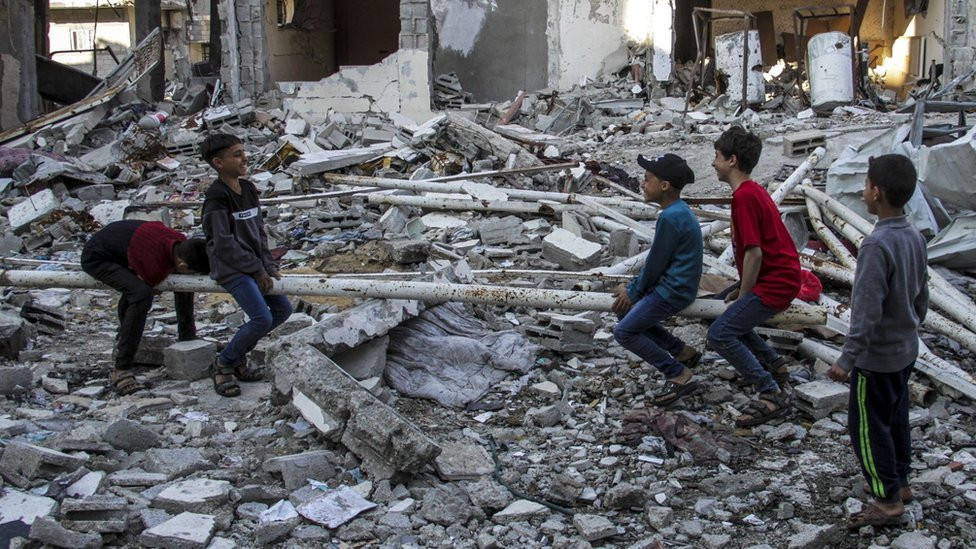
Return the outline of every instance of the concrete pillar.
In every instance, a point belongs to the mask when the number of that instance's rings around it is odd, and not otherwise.
[[[34,8],[30,0],[0,0],[0,29],[5,29],[0,34],[0,131],[17,127],[39,114],[36,67],[35,59]],[[5,31],[19,28],[20,32],[7,32]]]
[[[150,33],[161,25],[161,0],[142,0],[135,3],[135,15],[136,45],[147,37]],[[165,47],[160,50],[160,61],[156,68],[139,84],[139,92],[141,96],[154,102],[163,100],[165,81],[165,66],[162,54]]]
[[[220,0],[210,0],[210,64],[215,74],[219,74],[221,66],[221,31],[223,27],[220,17],[218,6]]]

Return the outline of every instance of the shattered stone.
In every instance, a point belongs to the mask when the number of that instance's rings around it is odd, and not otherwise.
[[[578,237],[563,229],[557,227],[543,241],[542,255],[546,259],[558,264],[564,269],[570,271],[580,271],[595,267],[598,263],[602,249],[600,245]]]
[[[27,488],[35,477],[41,477],[50,478],[64,472],[72,472],[85,464],[86,458],[79,456],[75,456],[18,441],[11,441],[7,445],[0,460],[0,471],[4,479],[21,488]]]
[[[494,464],[484,447],[479,445],[460,443],[443,443],[440,445],[442,452],[434,459],[434,465],[439,475],[442,479],[450,481],[461,480],[473,480],[492,473],[494,469]]]
[[[645,517],[649,525],[656,530],[660,530],[672,524],[674,519],[674,512],[670,507],[654,506],[648,506],[645,510]]]
[[[587,541],[591,542],[611,537],[617,534],[617,527],[608,519],[599,515],[581,514],[576,514],[573,518],[573,523],[578,533]]]
[[[199,450],[194,448],[152,448],[147,452],[146,467],[149,472],[165,474],[168,479],[183,477],[195,472],[213,468],[213,464],[203,456]]]
[[[472,504],[488,513],[497,511],[507,506],[513,499],[512,494],[506,489],[490,477],[483,477],[479,481],[472,483],[463,483],[462,486],[470,499]]]
[[[332,358],[335,363],[357,380],[362,380],[382,376],[385,369],[387,348],[389,344],[389,336],[382,336],[366,342],[354,348],[338,354]]]
[[[20,352],[27,348],[34,336],[36,331],[33,326],[20,316],[14,313],[6,311],[0,311],[0,357],[16,360]],[[3,385],[10,386],[10,382],[4,381]]]
[[[205,549],[216,527],[216,520],[214,516],[185,512],[158,525],[144,531],[140,538],[141,543],[147,547],[153,547],[179,549]]]
[[[526,521],[547,516],[551,512],[546,506],[532,501],[524,500],[517,500],[508,505],[506,508],[494,514],[492,518],[496,523],[503,524],[519,521]]]
[[[735,495],[745,495],[765,489],[765,483],[762,478],[754,474],[746,473],[748,474],[725,474],[705,479],[700,484],[701,489],[708,494],[715,497],[726,498]]]
[[[155,432],[134,421],[127,419],[121,419],[108,426],[102,436],[103,440],[115,447],[128,452],[143,451],[160,445],[160,438]]]
[[[429,490],[424,496],[421,508],[421,514],[425,520],[444,526],[449,526],[453,524],[464,524],[472,515],[472,510],[469,498],[465,492],[458,488],[449,485]]]
[[[423,262],[427,260],[430,253],[431,244],[426,240],[395,240],[386,242],[386,247],[393,261],[396,263],[404,265]]]
[[[29,391],[33,386],[33,372],[31,368],[27,367],[18,367],[0,367],[0,395],[14,395],[23,394]]]
[[[36,519],[30,529],[30,539],[46,544],[67,549],[95,549],[103,546],[103,540],[101,535],[96,533],[82,533],[64,528],[53,518],[44,516]]]
[[[788,544],[788,549],[811,549],[820,548],[839,543],[844,537],[844,531],[839,525],[808,525],[805,529],[789,537]]]
[[[643,507],[645,498],[644,491],[639,487],[626,483],[621,483],[611,488],[607,493],[604,501],[606,506],[611,509],[620,509],[639,508]]]
[[[286,489],[290,491],[298,489],[307,484],[308,479],[324,482],[334,477],[339,471],[334,462],[335,458],[334,453],[324,450],[276,457],[265,461],[262,468],[267,472],[278,472],[282,476]]]
[[[197,478],[178,482],[169,486],[157,495],[153,500],[153,505],[174,513],[179,513],[185,511],[204,514],[212,512],[228,500],[231,489],[230,483],[222,480],[214,480],[203,478]]]

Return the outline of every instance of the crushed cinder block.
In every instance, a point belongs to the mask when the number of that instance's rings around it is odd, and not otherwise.
[[[635,233],[629,229],[617,229],[610,233],[608,248],[610,255],[614,257],[632,257],[638,253],[639,249],[639,242]]]
[[[30,539],[56,547],[68,549],[96,549],[102,547],[103,543],[102,535],[95,533],[83,533],[67,529],[51,517],[44,516],[36,519],[31,527],[29,535]]]
[[[360,386],[358,382],[312,346],[289,343],[273,349],[272,362],[275,366],[275,386],[285,394],[289,394],[293,388],[298,390],[317,406],[334,418],[344,420],[339,429],[341,442],[363,460],[363,467],[376,479],[387,479],[397,472],[416,472],[427,466],[440,452],[438,445],[415,425]]]
[[[85,464],[87,458],[72,455],[19,441],[12,441],[7,444],[0,462],[0,471],[4,479],[19,487],[24,488],[28,487],[33,479],[38,477],[51,478],[62,473],[74,471]]]
[[[216,527],[216,516],[185,512],[143,532],[140,537],[141,542],[145,547],[187,549],[205,549],[210,540]]]
[[[118,533],[126,531],[128,501],[124,498],[105,495],[99,495],[81,499],[65,499],[61,505],[62,525],[67,528],[76,530],[106,533]]]
[[[819,147],[826,147],[826,133],[816,130],[808,130],[794,133],[783,136],[783,155],[790,156],[808,155]]]
[[[846,408],[849,396],[849,390],[846,385],[828,380],[819,380],[799,385],[794,388],[794,402],[797,408],[809,414],[815,419],[820,419],[826,417],[832,412]]]
[[[174,379],[179,379],[193,381],[207,377],[209,373],[209,366],[216,360],[217,346],[212,342],[198,339],[187,341],[179,341],[165,348],[163,352],[164,363],[168,376]]]
[[[65,330],[67,323],[66,310],[41,304],[35,301],[31,301],[23,305],[21,309],[21,316],[32,323],[39,333],[47,335],[56,335],[61,333]]]
[[[175,483],[167,487],[153,499],[153,505],[173,513],[188,511],[198,513],[205,513],[214,511],[228,500],[232,488],[228,481],[203,478],[195,478]]]
[[[442,451],[434,460],[434,466],[441,478],[448,481],[465,480],[476,480],[482,476],[491,474],[494,470],[494,463],[484,447],[476,444],[449,442],[440,445]]]
[[[580,352],[592,350],[594,346],[594,335],[600,324],[599,318],[591,312],[586,312],[573,315],[567,315],[555,313],[541,312],[537,316],[537,325],[525,325],[526,333],[536,337],[539,343],[549,349],[564,352]]]
[[[430,253],[431,243],[426,240],[395,240],[386,242],[385,245],[393,261],[399,264],[411,264],[426,261]]]
[[[22,366],[16,366],[12,367],[0,367],[0,395],[14,395],[23,394],[29,391],[33,386],[33,371],[30,367]]]
[[[556,228],[547,236],[543,240],[542,254],[543,258],[558,264],[565,270],[574,271],[580,271],[595,267],[599,261],[602,250],[602,246],[579,237],[564,229]]]
[[[60,207],[60,202],[51,189],[45,189],[34,194],[10,207],[7,212],[7,217],[11,227],[16,231],[26,226],[35,221],[42,220],[48,217],[52,212]]]
[[[342,470],[335,465],[335,456],[331,451],[321,450],[271,458],[265,461],[262,467],[264,471],[280,473],[284,481],[287,490],[291,491],[306,486],[308,479],[324,482],[336,476]]]
[[[477,221],[472,223],[473,227],[477,232],[483,244],[487,245],[506,244],[513,242],[520,238],[524,229],[522,219],[516,216],[507,216],[499,218],[489,218]]]

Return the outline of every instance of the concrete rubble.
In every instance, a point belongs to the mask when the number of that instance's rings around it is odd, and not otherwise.
[[[78,121],[41,126],[19,147],[0,145],[0,157],[19,161],[0,170],[0,243],[4,269],[75,270],[85,238],[108,221],[129,218],[160,220],[189,234],[200,232],[200,204],[214,174],[196,154],[206,130],[240,136],[262,197],[270,246],[286,273],[341,280],[438,281],[605,293],[635,272],[633,258],[647,249],[657,209],[641,202],[636,155],[675,152],[687,158],[698,178],[684,193],[703,223],[710,272],[700,294],[712,294],[730,282],[719,256],[728,246],[728,188],[710,170],[714,138],[731,124],[744,124],[764,138],[764,154],[753,176],[772,192],[820,147],[826,152],[780,206],[800,226],[803,261],[823,282],[821,304],[831,308],[829,326],[778,326],[762,332],[789,359],[795,414],[766,425],[734,431],[734,410],[747,402],[730,366],[705,347],[706,320],[678,316],[667,325],[705,355],[695,371],[703,389],[666,412],[649,405],[661,376],[614,342],[612,313],[491,303],[450,309],[471,321],[449,325],[438,300],[292,296],[298,313],[249,355],[270,374],[233,400],[216,397],[205,367],[246,316],[227,296],[196,294],[197,341],[178,342],[172,295],[158,295],[137,360],[149,391],[121,399],[107,390],[118,295],[106,289],[5,288],[0,309],[0,475],[0,527],[21,546],[90,547],[594,547],[969,547],[976,536],[976,409],[973,404],[975,280],[965,233],[943,237],[951,246],[936,273],[936,318],[925,325],[912,408],[914,497],[902,527],[847,532],[842,523],[863,504],[862,478],[846,438],[848,387],[826,380],[826,367],[842,342],[859,228],[813,194],[841,182],[847,195],[863,180],[864,155],[898,146],[885,131],[907,137],[911,116],[848,106],[817,116],[806,112],[788,74],[766,80],[769,108],[739,109],[734,96],[696,90],[685,114],[691,67],[675,66],[678,88],[635,95],[626,76],[562,90],[527,91],[499,104],[472,104],[456,73],[435,77],[434,100],[447,111],[419,121],[381,107],[380,95],[362,110],[340,107],[367,100],[350,95],[327,114],[310,112],[321,88],[354,86],[357,69],[343,68],[341,82],[308,83],[295,97],[205,101],[189,94],[153,106],[123,95]],[[941,171],[939,165],[971,165],[972,131],[950,143],[926,143],[909,151],[935,199],[923,220],[942,230],[972,207],[964,168]],[[515,334],[528,358],[505,355],[503,338],[475,346],[461,336],[470,325],[490,335]],[[457,364],[437,384],[416,362]],[[408,347],[403,331],[414,328],[441,343]],[[154,128],[139,126],[145,113],[175,112]],[[816,232],[809,201],[834,239]],[[954,117],[928,112],[926,124],[950,123]],[[397,388],[409,378],[420,398]],[[194,113],[176,108],[183,101],[199,103]],[[397,77],[395,58],[384,73]]]

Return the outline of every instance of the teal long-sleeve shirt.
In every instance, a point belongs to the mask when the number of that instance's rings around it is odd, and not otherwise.
[[[696,298],[702,272],[703,241],[698,220],[684,201],[679,199],[660,212],[656,223],[654,239],[641,272],[631,280],[627,288],[628,295],[632,302],[636,302],[652,291],[676,307],[683,308],[691,304]]]

